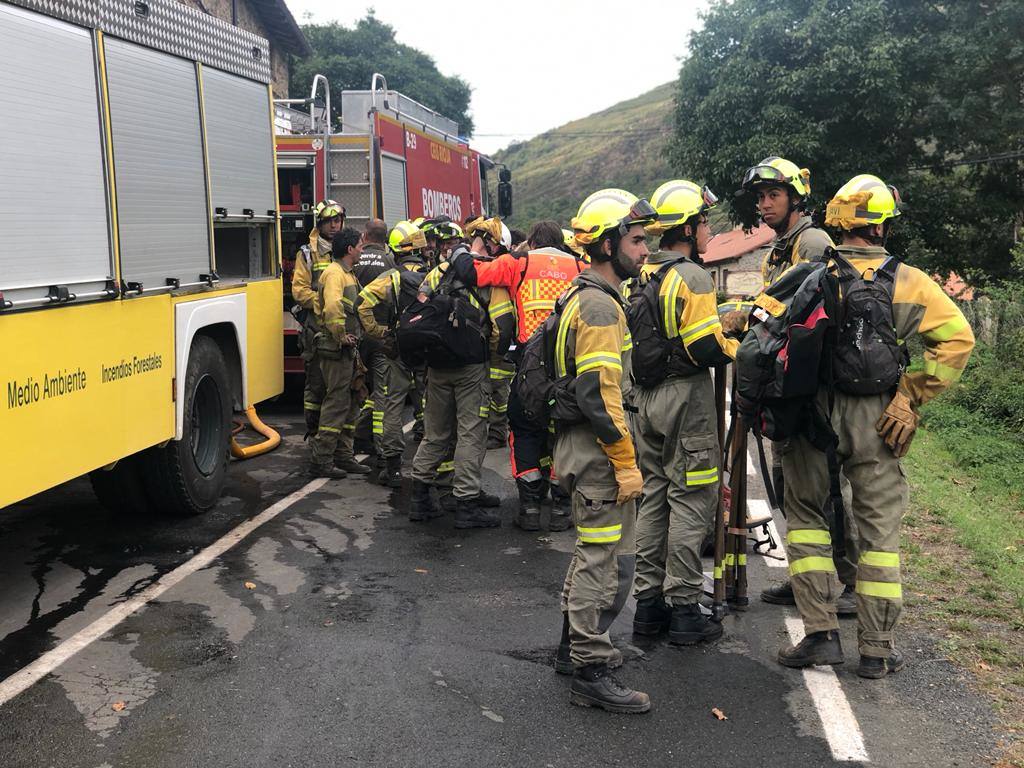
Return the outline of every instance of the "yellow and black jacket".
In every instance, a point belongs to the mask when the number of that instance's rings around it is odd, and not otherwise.
[[[317,314],[321,321],[323,330],[317,336],[317,349],[337,352],[346,345],[344,340],[347,333],[358,338],[361,332],[359,321],[355,311],[355,303],[360,288],[351,267],[334,260],[319,276],[317,307]]]
[[[659,251],[648,258],[644,265],[637,285],[632,286],[631,290],[640,290],[650,276],[667,268],[661,280],[659,290],[659,303],[661,326],[669,340],[679,340],[689,362],[699,370],[734,361],[739,342],[724,336],[717,305],[717,297],[713,280],[704,268],[688,258],[680,260],[680,254],[669,251]]]
[[[407,256],[402,259],[395,268],[386,271],[376,277],[360,291],[355,305],[358,316],[366,335],[373,339],[380,340],[390,333],[394,333],[400,311],[399,300],[403,283],[424,270],[425,266],[421,258],[417,256]]]
[[[920,406],[942,392],[961,377],[975,343],[973,332],[961,311],[937,282],[919,269],[901,263],[896,272],[893,300],[893,318],[898,339],[905,340],[916,334],[921,337],[925,348],[923,370],[904,372],[897,387],[916,406]],[[836,249],[863,275],[870,270],[877,270],[889,255],[882,247],[841,246]]]
[[[834,243],[826,232],[813,226],[812,219],[808,216],[800,216],[795,224],[783,235],[775,238],[762,262],[761,270],[764,288],[770,286],[789,268],[798,262],[820,260],[827,248],[834,247]]]
[[[594,272],[588,270],[579,274],[572,282],[571,293],[560,314],[555,346],[555,377],[574,376],[577,403],[605,453],[616,470],[635,467],[635,452],[626,422],[624,404],[629,388],[629,356],[632,346],[626,323],[624,302],[617,289]]]
[[[319,281],[322,274],[332,262],[332,242],[319,237],[318,229],[313,229],[310,234],[308,244],[301,247],[296,255],[291,284],[292,297],[302,308],[312,313],[314,317],[318,316],[317,302]]]

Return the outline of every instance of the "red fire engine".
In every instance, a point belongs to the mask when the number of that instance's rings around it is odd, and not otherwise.
[[[457,123],[387,87],[384,77],[375,73],[369,91],[343,91],[339,133],[332,117],[328,79],[319,74],[314,77],[310,98],[275,101],[276,146],[285,285],[285,373],[302,373],[303,367],[295,347],[298,326],[290,313],[290,280],[296,252],[305,243],[314,224],[312,210],[319,199],[334,199],[346,207],[346,225],[360,228],[371,217],[384,219],[390,227],[402,220],[445,215],[457,223],[489,212],[487,173],[495,164],[460,137]],[[503,171],[500,193],[504,210],[512,207],[507,171]]]

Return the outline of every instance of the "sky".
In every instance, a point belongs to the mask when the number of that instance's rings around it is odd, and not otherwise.
[[[475,123],[474,148],[487,153],[588,115],[675,79],[692,30],[702,25],[698,14],[708,6],[708,0],[650,0],[634,3],[604,0],[477,0],[464,4],[446,4],[423,0],[285,0],[299,24],[336,21],[350,27],[372,7],[379,19],[396,28],[396,39],[432,56],[443,74],[461,76],[472,88],[471,112]]]

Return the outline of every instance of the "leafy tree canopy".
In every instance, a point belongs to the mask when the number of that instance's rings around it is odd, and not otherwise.
[[[303,31],[314,52],[310,58],[292,61],[290,87],[292,95],[308,94],[314,73],[322,73],[330,80],[332,104],[340,105],[341,90],[368,90],[374,72],[380,72],[386,77],[389,88],[399,91],[458,123],[464,136],[473,135],[473,120],[469,113],[471,89],[460,77],[443,75],[429,55],[397,41],[394,28],[376,18],[372,10],[351,29],[336,23],[303,25]]]
[[[692,35],[689,57],[681,67],[676,96],[676,126],[671,155],[676,168],[726,192],[737,189],[745,169],[767,155],[782,155],[811,170],[812,205],[821,208],[835,190],[854,174],[874,173],[900,189],[909,209],[894,234],[893,250],[926,269],[955,270],[977,283],[1009,276],[1015,268],[1009,253],[1024,205],[1022,158],[1001,162],[963,162],[1024,150],[1024,4],[1010,0],[934,3],[927,0],[736,0],[716,3],[706,15],[704,27]]]

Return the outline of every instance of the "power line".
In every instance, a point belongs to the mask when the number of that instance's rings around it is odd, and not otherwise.
[[[954,167],[980,165],[989,163],[1009,161],[1024,158],[1024,151],[1013,151],[989,156],[989,157],[947,161],[909,167],[908,170],[912,171],[929,170],[942,167]]]

